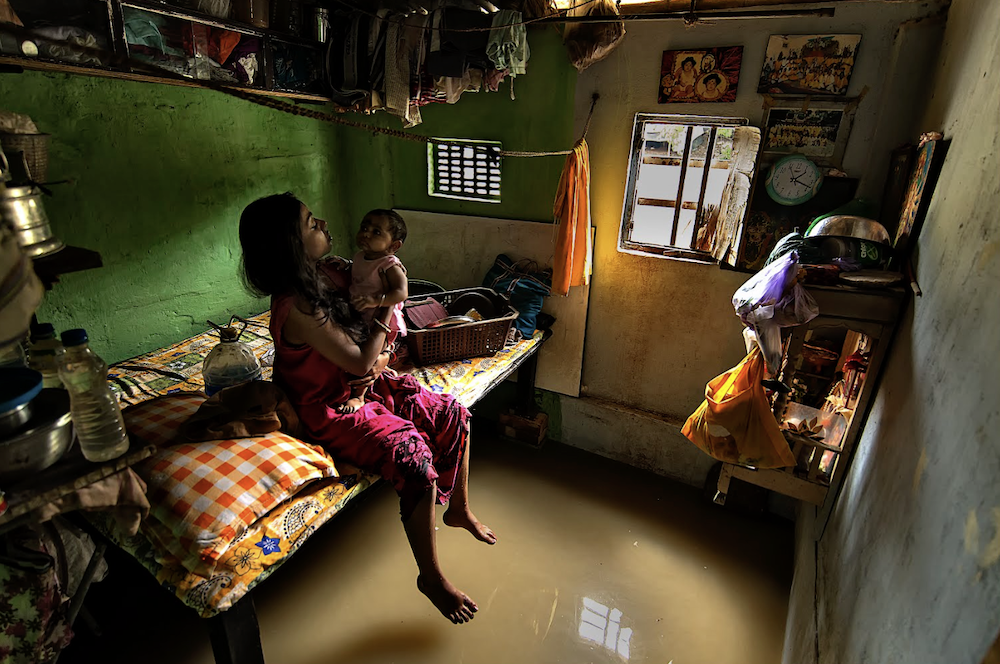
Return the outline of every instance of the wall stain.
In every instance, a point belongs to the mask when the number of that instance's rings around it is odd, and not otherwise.
[[[917,463],[914,475],[913,484],[913,492],[914,494],[918,492],[924,472],[928,463],[928,459],[926,451],[926,448],[922,448]]]
[[[966,552],[971,555],[975,555],[979,549],[979,530],[978,521],[974,510],[970,510],[966,518],[964,539]]]
[[[1000,560],[1000,507],[992,507],[992,517],[994,528],[994,536],[991,541],[987,544],[980,557],[979,562],[982,568],[986,568],[991,567]]]

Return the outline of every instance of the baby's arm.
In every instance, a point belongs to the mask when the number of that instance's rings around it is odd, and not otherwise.
[[[383,306],[391,306],[405,301],[408,296],[408,281],[405,273],[400,265],[394,265],[386,270],[385,274],[388,285],[383,302]]]

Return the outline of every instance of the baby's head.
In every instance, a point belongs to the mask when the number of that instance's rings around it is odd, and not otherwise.
[[[396,211],[385,209],[376,209],[370,211],[364,216],[356,239],[359,247],[368,255],[388,255],[395,254],[402,246],[407,236],[407,228],[404,220]]]

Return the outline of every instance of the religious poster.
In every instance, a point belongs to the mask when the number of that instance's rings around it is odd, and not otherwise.
[[[665,51],[662,57],[658,103],[721,102],[735,102],[743,51],[743,46]]]

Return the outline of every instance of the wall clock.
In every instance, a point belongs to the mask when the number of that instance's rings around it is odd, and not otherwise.
[[[782,158],[772,166],[766,178],[765,187],[768,195],[777,203],[788,206],[798,205],[810,200],[817,194],[823,181],[823,176],[818,166],[806,157],[802,155],[795,154]]]

